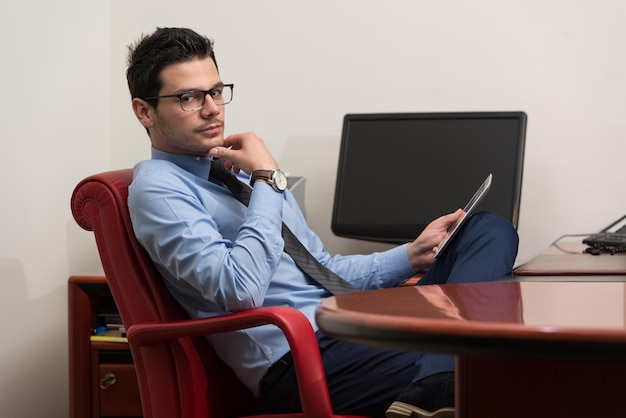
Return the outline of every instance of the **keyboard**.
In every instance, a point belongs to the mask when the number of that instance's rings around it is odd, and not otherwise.
[[[583,239],[583,243],[588,245],[594,248],[616,252],[617,251],[626,251],[626,215],[601,231]]]

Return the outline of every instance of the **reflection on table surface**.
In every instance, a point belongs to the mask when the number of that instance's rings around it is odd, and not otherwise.
[[[413,318],[508,323],[548,327],[552,326],[565,327],[625,329],[626,282],[492,282],[490,283],[468,283],[457,285],[420,286],[396,288],[343,295],[324,302],[326,308],[347,313],[359,313],[375,315],[390,315],[400,319],[404,317]]]

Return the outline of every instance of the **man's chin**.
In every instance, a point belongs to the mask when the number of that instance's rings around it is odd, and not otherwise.
[[[206,147],[202,149],[202,151],[203,157],[208,158],[210,150],[217,147],[222,147],[224,146],[224,142],[223,139],[220,139],[220,141],[216,142],[211,141],[212,143]]]

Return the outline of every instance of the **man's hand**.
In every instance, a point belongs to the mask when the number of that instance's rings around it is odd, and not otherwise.
[[[279,167],[262,139],[251,132],[229,135],[224,141],[224,146],[220,147],[214,147],[209,151],[209,155],[215,157],[225,160],[225,168],[229,170],[232,169],[236,174],[241,170],[250,174],[255,170],[271,170]]]
[[[459,209],[453,213],[442,216],[431,222],[418,237],[418,238],[409,244],[407,248],[407,253],[410,265],[416,273],[424,272],[435,260],[434,256],[438,245],[445,238],[449,235],[453,227],[460,219],[464,214],[463,209]]]

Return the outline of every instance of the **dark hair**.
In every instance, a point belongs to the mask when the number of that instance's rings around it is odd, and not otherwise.
[[[217,69],[217,64],[214,53],[212,40],[188,28],[157,28],[155,32],[149,35],[144,35],[135,43],[128,46],[128,66],[126,74],[130,93],[132,98],[143,98],[157,95],[162,87],[161,71],[168,65],[212,57]],[[156,100],[152,105],[156,107]]]

